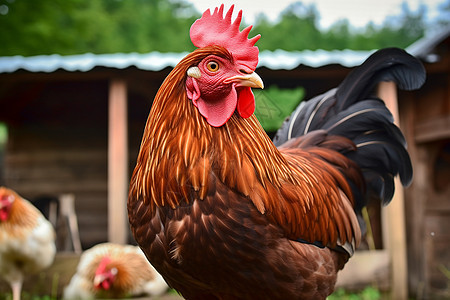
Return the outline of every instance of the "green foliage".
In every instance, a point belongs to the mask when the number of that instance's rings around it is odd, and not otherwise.
[[[306,6],[300,2],[296,2],[287,7],[283,13],[280,22],[275,24],[271,24],[263,17],[258,18],[257,22],[254,27],[253,32],[261,34],[263,38],[258,41],[258,48],[265,50],[275,50],[279,48],[286,50],[315,49],[321,48],[320,41],[322,38],[321,33],[316,26],[318,19],[318,13],[314,5]]]
[[[28,0],[0,0],[0,6],[7,7],[7,14],[0,14],[0,35],[3,41],[0,47],[0,56],[16,55],[61,54],[130,52],[170,51],[179,52],[192,50],[193,46],[189,39],[189,29],[193,21],[198,17],[192,8],[181,2],[171,2],[164,0],[99,0],[93,1],[75,0],[32,1]],[[186,16],[179,17],[185,10],[187,10]]]
[[[7,127],[5,123],[0,122],[0,150],[1,152],[1,147],[3,147],[6,143],[8,136],[8,131]]]
[[[255,115],[265,130],[269,132],[274,131],[280,128],[285,118],[290,115],[303,98],[305,93],[303,88],[287,89],[281,89],[276,86],[271,86],[263,90],[253,90],[255,97],[256,106],[255,111]]]
[[[341,288],[336,290],[333,294],[328,297],[327,300],[377,300],[382,299],[382,296],[379,290],[373,287],[366,287],[365,289],[360,292],[354,293],[352,293],[348,292]]]
[[[22,55],[27,56],[45,54],[64,54],[133,52],[144,53],[152,51],[169,52],[193,51],[194,47],[190,41],[189,30],[191,24],[201,15],[185,0],[97,0],[93,1],[79,0],[0,0],[0,56]],[[388,17],[382,27],[369,24],[363,29],[353,29],[347,20],[340,20],[327,30],[320,30],[317,26],[320,15],[314,4],[307,5],[297,1],[284,10],[278,22],[272,24],[264,14],[258,16],[252,34],[260,33],[263,37],[257,44],[261,50],[268,50],[341,49],[369,50],[389,46],[406,47],[423,35],[427,26],[443,26],[450,23],[444,19],[434,24],[425,24],[426,10],[424,6],[414,12],[404,3],[401,15]],[[442,8],[448,12],[450,9],[450,0]]]
[[[348,20],[340,20],[328,29],[320,31],[317,26],[318,20],[320,16],[314,5],[306,5],[300,2],[292,3],[282,14],[280,21],[272,26],[264,15],[258,17],[253,31],[261,34],[263,38],[258,43],[260,49],[269,50],[283,49],[288,51],[309,49],[313,50],[320,49],[329,50],[340,49],[369,50],[386,47],[396,47],[405,48],[424,35],[426,27],[425,20],[425,14],[426,10],[423,5],[417,12],[411,11],[405,2],[402,7],[402,14],[398,16],[391,16],[385,20],[384,25],[378,28],[373,23],[369,23],[365,28],[356,30],[352,28]]]
[[[46,295],[42,296],[37,295],[33,295],[26,292],[22,292],[21,297],[22,300],[55,300],[58,298]],[[12,300],[13,298],[11,293],[7,293],[7,294],[0,295],[0,300]]]
[[[439,267],[438,268],[449,281],[450,279],[450,269],[448,269],[445,265],[441,264],[437,266]]]
[[[450,24],[450,0],[446,0],[446,1],[440,4],[439,7],[440,11],[441,11],[440,15],[436,17],[436,26],[445,28],[449,26]]]

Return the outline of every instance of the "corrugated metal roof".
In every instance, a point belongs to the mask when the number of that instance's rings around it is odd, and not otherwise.
[[[142,70],[153,71],[158,71],[168,67],[173,67],[188,53],[166,53],[153,52],[145,54],[132,53],[126,54],[121,53],[111,54],[92,54],[90,53],[78,55],[62,56],[58,54],[27,57],[20,56],[0,57],[0,73],[11,73],[20,70],[25,70],[31,72],[45,72],[49,73],[60,69],[72,72],[77,71],[86,72],[96,67],[103,67],[119,69],[123,69],[132,66]],[[275,51],[262,51],[260,55],[260,59],[258,67],[266,67],[270,69],[277,70],[285,69],[290,70],[302,65],[313,67],[319,67],[331,64],[338,64],[347,67],[353,67],[360,64],[370,55],[371,51],[353,51],[349,50],[337,51],[328,51],[320,50],[312,51],[290,52],[280,50]]]
[[[276,70],[283,69],[290,70],[302,65],[315,68],[325,66],[325,65],[336,64],[348,67],[354,67],[361,64],[373,51],[334,50],[333,51],[317,50],[314,51],[308,50],[296,52],[290,52],[282,50],[277,50],[275,51],[265,51],[261,52],[258,67],[265,67]]]
[[[0,73],[11,73],[20,70],[25,70],[31,72],[43,72],[50,73],[60,69],[72,72],[78,71],[85,72],[91,70],[95,67],[102,67],[118,69],[124,69],[128,67],[134,66],[139,69],[149,71],[158,71],[168,67],[173,67],[188,53],[166,53],[152,52],[145,54],[131,53],[99,54],[85,53],[87,54],[62,56],[57,54],[26,57],[20,56],[0,57]],[[371,51],[353,51],[349,50],[337,51],[327,51],[323,50],[291,52],[280,50],[274,51],[261,51],[258,67],[264,67],[275,70],[291,70],[301,65],[317,68],[323,66],[331,64],[338,64],[347,67],[353,67],[359,65],[370,55]]]
[[[0,73],[10,73],[21,69],[32,72],[52,72],[61,69],[72,72],[75,71],[87,72],[95,67],[104,67],[122,69],[132,66],[145,70],[157,71],[169,66],[174,66],[186,53],[163,53],[151,52],[153,53],[143,54],[132,53],[126,54],[119,53],[113,54],[94,54],[90,53],[78,55],[62,56],[58,54],[27,57],[18,56],[8,57],[0,57]]]

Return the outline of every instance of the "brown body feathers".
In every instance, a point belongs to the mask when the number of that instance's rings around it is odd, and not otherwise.
[[[269,139],[255,118],[242,119],[235,115],[222,127],[216,128],[209,126],[187,99],[182,86],[176,84],[184,81],[187,67],[205,56],[204,51],[195,52],[180,63],[166,80],[156,98],[146,126],[137,165],[131,181],[128,207],[131,225],[136,239],[157,269],[163,274],[168,282],[185,296],[191,296],[178,283],[184,275],[188,277],[190,284],[202,284],[203,280],[195,280],[199,272],[204,272],[208,279],[223,264],[233,267],[235,272],[249,273],[254,268],[282,268],[279,274],[287,272],[288,265],[301,267],[302,263],[296,260],[299,250],[307,259],[306,248],[317,252],[321,259],[333,261],[331,251],[304,244],[297,245],[289,239],[301,238],[311,243],[317,241],[334,246],[338,243],[358,242],[360,237],[359,228],[353,208],[351,191],[343,175],[337,168],[346,171],[360,181],[360,175],[352,162],[334,151],[325,149],[302,150],[298,148],[279,151]],[[271,261],[262,262],[266,255],[283,257],[291,261],[285,266],[270,265]],[[330,270],[324,270],[321,276],[333,286],[338,266],[333,263]],[[290,282],[292,295],[299,295],[302,284]],[[210,258],[222,261],[216,266],[205,258],[205,251],[209,251]],[[224,270],[224,276],[233,282],[234,272]],[[248,260],[245,264],[234,257],[237,253]],[[310,270],[312,278],[320,270],[318,265]],[[353,147],[352,142],[339,140],[348,147]],[[196,252],[199,261],[195,263],[191,256]],[[262,284],[255,275],[255,285]],[[284,276],[298,277],[296,272]],[[275,295],[265,291],[265,295],[281,296],[286,294]],[[330,288],[319,293],[329,294]],[[242,278],[242,283],[248,282],[246,278]],[[276,286],[265,285],[275,290]],[[217,49],[219,56],[222,49]]]

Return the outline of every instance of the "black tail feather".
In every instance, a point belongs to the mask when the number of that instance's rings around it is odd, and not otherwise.
[[[371,55],[363,64],[348,75],[339,86],[336,95],[338,105],[337,110],[343,110],[360,99],[366,98],[377,84],[382,81],[394,81],[400,90],[414,90],[420,88],[425,81],[426,76],[424,68],[421,62],[403,50],[398,48],[386,48],[378,51]]]
[[[367,195],[358,200],[355,208],[360,210],[365,204],[370,195],[377,195],[385,205],[393,198],[394,186],[393,180],[396,175],[400,176],[402,184],[407,185],[412,181],[412,168],[404,137],[399,128],[394,124],[392,115],[386,107],[383,101],[373,96],[373,90],[380,81],[394,81],[400,89],[407,90],[418,89],[424,83],[426,75],[424,68],[420,61],[408,54],[403,50],[395,48],[387,48],[374,53],[360,66],[347,76],[338,88],[300,104],[275,135],[274,143],[278,146],[293,138],[303,136],[314,130],[324,130],[327,134],[343,136],[353,141],[356,146],[357,151],[347,151],[343,154],[359,165],[365,178]]]

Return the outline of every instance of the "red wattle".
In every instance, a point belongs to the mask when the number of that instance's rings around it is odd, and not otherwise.
[[[237,95],[234,87],[230,90],[229,94],[222,98],[215,101],[211,101],[213,99],[205,100],[200,96],[197,101],[197,106],[201,114],[205,117],[207,121],[210,125],[215,127],[219,127],[226,123],[230,118],[234,112],[236,108],[237,102]]]
[[[250,87],[245,87],[241,89],[240,89],[238,93],[238,98],[237,109],[240,116],[244,118],[248,118],[249,117],[254,113],[255,109],[255,101],[253,93]]]

